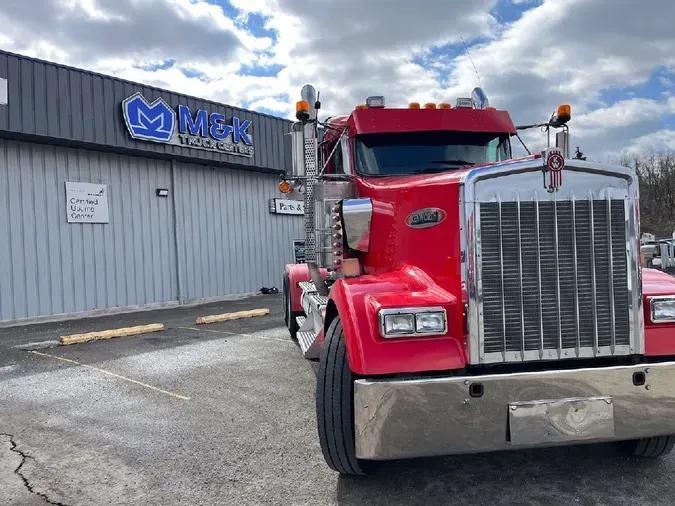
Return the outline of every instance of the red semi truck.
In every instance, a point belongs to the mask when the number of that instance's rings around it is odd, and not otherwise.
[[[511,141],[520,136],[507,111],[492,108],[480,87],[452,104],[411,104],[406,108],[385,108],[384,97],[371,97],[348,114],[317,121],[320,104],[314,87],[304,86],[292,129],[293,167],[278,186],[285,197],[304,201],[306,263],[285,266],[283,289],[285,322],[306,359],[319,361],[316,401],[318,435],[327,465],[342,474],[365,474],[380,460],[612,441],[631,456],[656,458],[672,451],[675,435],[675,278],[641,266],[638,179],[633,169],[568,158],[570,106],[561,106],[542,126],[549,134],[549,147],[541,153],[513,159]],[[557,131],[555,147],[550,142],[550,131]]]

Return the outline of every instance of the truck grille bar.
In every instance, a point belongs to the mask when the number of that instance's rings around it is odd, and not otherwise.
[[[627,218],[626,203],[621,199],[591,199],[551,201],[520,200],[505,202],[498,201],[478,203],[480,224],[478,257],[480,265],[483,323],[480,350],[485,362],[498,362],[620,355],[630,354],[631,334],[630,318],[631,302],[628,281],[628,264],[626,222]]]

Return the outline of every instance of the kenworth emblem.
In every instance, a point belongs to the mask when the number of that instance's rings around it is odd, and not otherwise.
[[[562,186],[562,179],[565,162],[562,150],[556,147],[552,147],[543,152],[544,164],[544,185],[548,192],[551,193],[556,191]]]
[[[435,226],[443,222],[448,214],[444,210],[437,208],[426,208],[415,211],[407,216],[406,221],[407,226],[418,229],[427,228]]]
[[[163,143],[239,156],[253,156],[254,150],[250,129],[252,120],[241,120],[238,116],[227,117],[221,113],[199,109],[195,112],[183,104],[179,104],[175,109],[168,105],[161,97],[150,102],[141,93],[137,92],[122,101],[123,116],[128,132],[133,139],[152,142]]]

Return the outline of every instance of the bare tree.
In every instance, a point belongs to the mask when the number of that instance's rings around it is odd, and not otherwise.
[[[647,152],[638,154],[625,154],[619,157],[614,163],[634,168],[638,173],[640,188],[640,214],[641,230],[655,235],[659,237],[672,237],[675,226],[675,152]]]

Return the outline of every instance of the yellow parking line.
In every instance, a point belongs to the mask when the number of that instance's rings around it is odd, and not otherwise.
[[[190,397],[185,396],[164,390],[127,377],[119,375],[103,369],[81,363],[74,360],[32,350],[30,353],[59,360],[77,365],[86,368],[126,381],[179,399],[184,400],[190,400]]]
[[[190,330],[200,332],[210,332],[223,334],[235,336],[241,336],[250,337],[258,339],[272,340],[286,343],[291,344],[295,344],[289,339],[284,339],[254,335],[243,333],[232,332],[212,329],[189,327],[176,327],[184,330]]]

